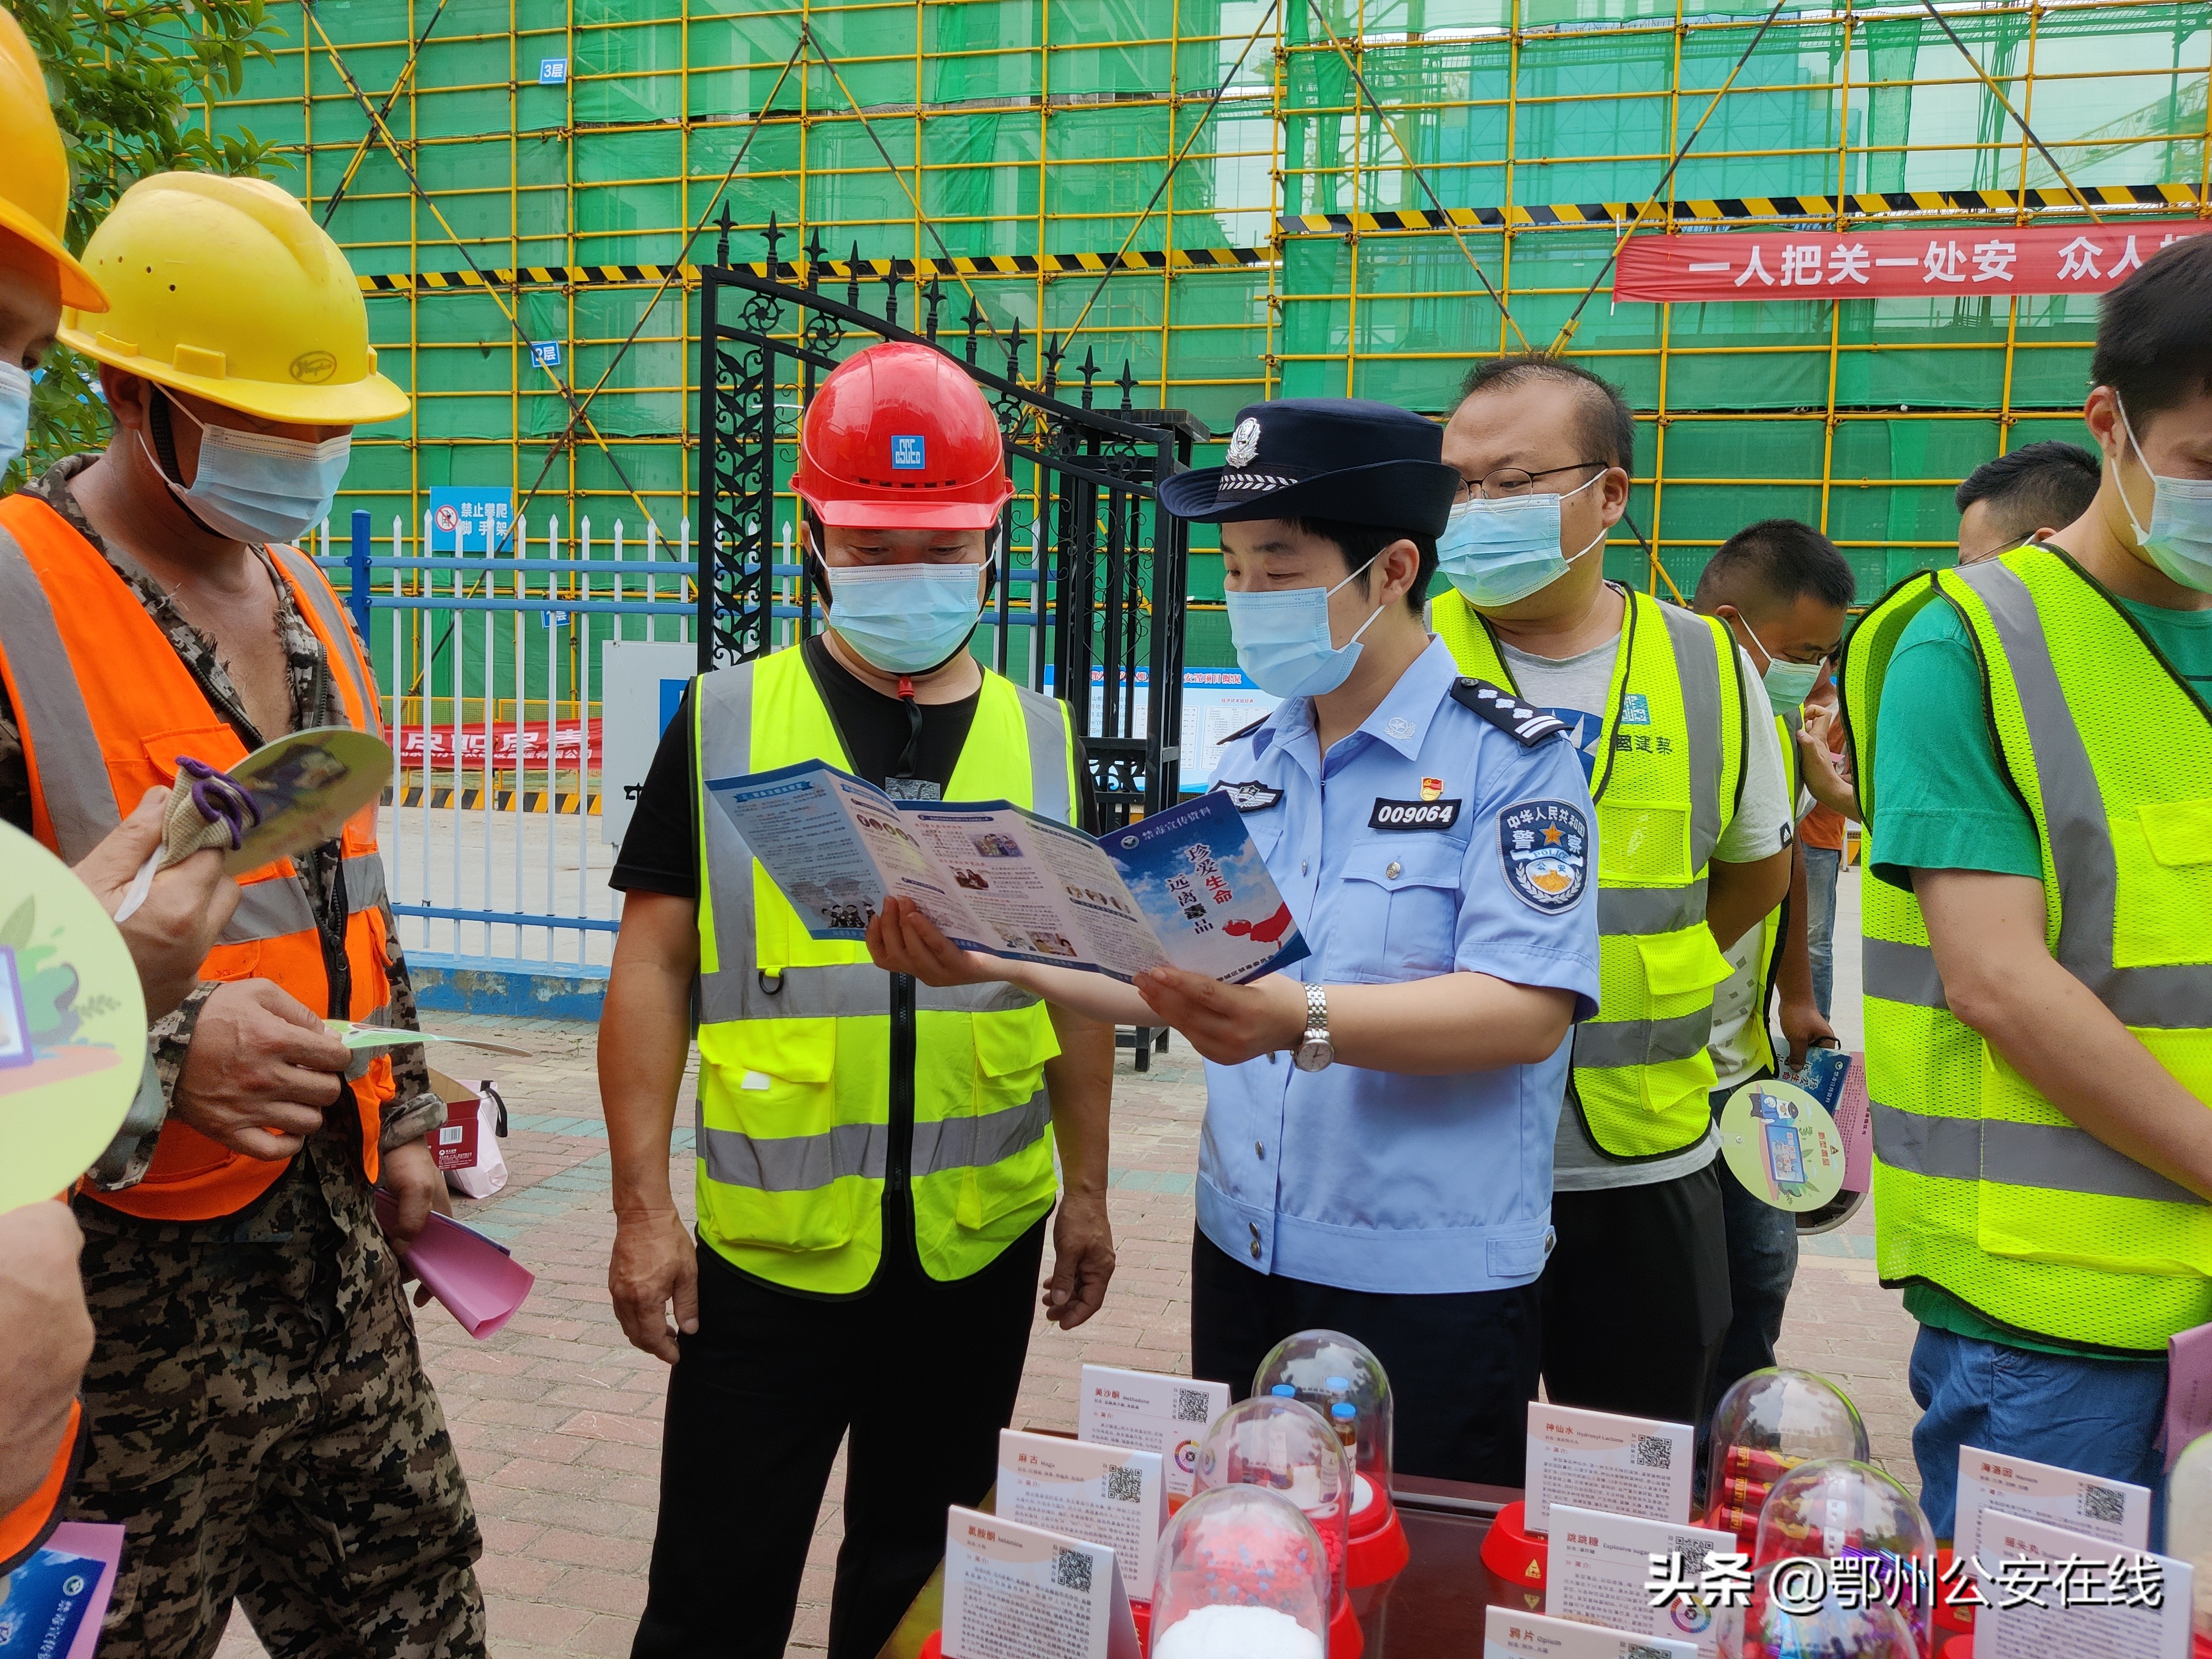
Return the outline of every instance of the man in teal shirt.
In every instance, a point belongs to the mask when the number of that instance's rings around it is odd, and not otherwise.
[[[2080,1128],[2190,1194],[2212,1196],[2212,1113],[2045,948],[2045,865],[2036,825],[1996,746],[1981,653],[1959,609],[1929,601],[1902,631],[1881,682],[1874,758],[1874,873],[1917,897],[1949,1007],[2016,1073]],[[2212,720],[2212,240],[2179,246],[2106,298],[2084,418],[2105,455],[2101,483],[2087,512],[2048,541],[2130,619],[2207,720]],[[1910,1370],[1912,1391],[1925,1414],[1913,1433],[1925,1509],[1939,1537],[1952,1533],[1960,1444],[2159,1487],[2162,1466],[2152,1445],[2167,1388],[2164,1358],[2063,1340],[2002,1325],[1923,1278],[1905,1283],[1905,1307],[1922,1325]],[[2075,700],[2070,709],[2077,726],[2100,718]],[[2201,744],[2201,733],[2176,732],[2176,746]]]

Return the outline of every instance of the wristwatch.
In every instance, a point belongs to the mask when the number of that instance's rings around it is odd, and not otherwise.
[[[1300,1070],[1316,1073],[1334,1062],[1334,1048],[1328,1034],[1328,1020],[1324,987],[1316,983],[1306,985],[1307,1023],[1303,1041],[1293,1054],[1294,1065]]]

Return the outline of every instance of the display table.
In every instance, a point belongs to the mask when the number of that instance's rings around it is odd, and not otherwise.
[[[1495,1604],[1540,1612],[1543,1595],[1498,1583],[1479,1558],[1482,1540],[1498,1510],[1522,1496],[1517,1490],[1399,1475],[1392,1493],[1408,1537],[1412,1557],[1405,1571],[1389,1583],[1352,1593],[1366,1641],[1364,1659],[1431,1659],[1438,1654],[1480,1651],[1486,1605]],[[944,1586],[941,1569],[928,1580],[878,1659],[915,1659],[924,1642],[940,1623]],[[993,1501],[988,1497],[980,1507],[988,1511]]]

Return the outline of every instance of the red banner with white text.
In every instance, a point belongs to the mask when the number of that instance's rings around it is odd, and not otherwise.
[[[2097,294],[2108,290],[2172,241],[2212,230],[2212,221],[2180,220],[2120,224],[1973,228],[1832,233],[1752,229],[1632,236],[1621,252],[1612,291],[1616,300],[1666,301],[1761,299]]]
[[[550,754],[557,768],[574,769],[583,757],[587,766],[597,767],[601,756],[601,721],[594,717],[587,725],[495,722],[489,731],[494,769],[544,769]],[[487,731],[482,724],[442,725],[398,726],[392,734],[401,765],[421,769],[427,753],[433,769],[451,768],[458,755],[463,769],[484,765]]]

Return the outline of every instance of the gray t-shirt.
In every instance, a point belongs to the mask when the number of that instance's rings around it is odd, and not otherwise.
[[[1499,642],[1507,665],[1524,700],[1567,723],[1588,776],[1593,775],[1620,641],[1616,638],[1576,657],[1556,659],[1537,657]],[[1758,862],[1788,845],[1793,821],[1778,738],[1771,720],[1753,719],[1749,726],[1741,804],[1722,833],[1714,856],[1729,863]],[[1710,1128],[1700,1141],[1680,1153],[1645,1162],[1625,1163],[1607,1157],[1591,1143],[1571,1103],[1561,1113],[1555,1148],[1554,1191],[1588,1191],[1653,1184],[1695,1172],[1711,1163],[1717,1152],[1717,1139]],[[1766,707],[1759,674],[1740,648],[1739,669],[1753,694],[1754,715]]]

